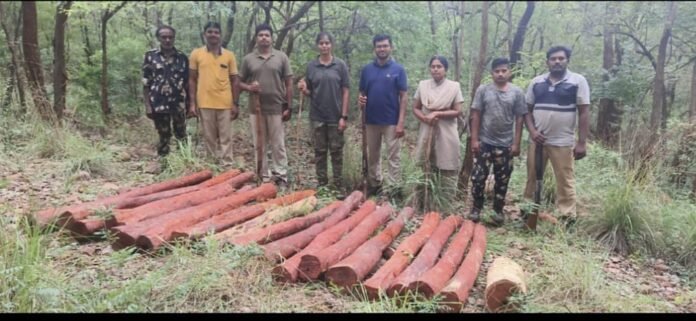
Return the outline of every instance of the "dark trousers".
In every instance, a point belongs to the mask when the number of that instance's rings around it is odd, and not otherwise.
[[[493,164],[493,172],[495,179],[493,208],[497,212],[501,212],[505,203],[505,198],[510,177],[513,169],[513,165],[509,147],[500,147],[492,146],[481,142],[481,149],[479,154],[474,157],[473,171],[471,176],[472,186],[472,195],[475,208],[482,209],[484,204],[484,191],[487,178],[489,174],[490,165]]]
[[[337,124],[313,123],[313,139],[315,155],[316,174],[319,185],[328,185],[327,165],[328,154],[330,154],[333,173],[333,185],[337,187],[342,187],[342,180],[343,150],[344,140],[343,133],[338,131]]]
[[[169,152],[169,144],[172,133],[172,126],[173,128],[175,137],[181,141],[186,139],[186,133],[185,112],[183,111],[177,111],[162,113],[153,113],[153,120],[156,129],[159,135],[159,142],[157,146],[157,151],[159,156],[166,156]]]

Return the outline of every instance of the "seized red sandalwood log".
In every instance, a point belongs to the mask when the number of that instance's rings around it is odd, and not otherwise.
[[[349,256],[329,268],[325,274],[326,280],[334,283],[340,286],[347,287],[357,284],[378,264],[383,252],[393,241],[400,233],[408,220],[413,216],[414,210],[410,207],[405,207],[400,213],[398,217],[391,222],[387,227],[376,236],[363,244]]]
[[[170,241],[172,232],[183,227],[190,226],[218,214],[240,206],[254,200],[265,200],[275,197],[278,188],[273,184],[269,183],[262,185],[255,189],[190,208],[179,210],[153,220],[149,228],[142,233],[136,240],[136,245],[143,249],[154,250],[165,242]]]
[[[493,262],[488,270],[486,282],[485,297],[486,308],[491,312],[513,312],[520,307],[513,304],[509,304],[508,300],[514,293],[519,292],[526,293],[527,291],[523,269],[514,261],[506,257],[498,257]]]
[[[240,223],[247,221],[264,213],[269,208],[286,204],[290,204],[315,195],[315,190],[304,190],[269,200],[263,203],[246,206],[214,216],[204,221],[198,223],[192,226],[185,227],[172,233],[172,238],[185,238],[198,239],[210,232],[217,233]]]
[[[463,220],[460,216],[453,215],[443,220],[433,234],[428,240],[414,260],[394,281],[394,282],[387,291],[388,295],[392,296],[398,293],[403,294],[405,293],[410,283],[414,281],[434,265],[438,258],[442,249],[452,234],[457,228]]]
[[[444,298],[443,301],[451,310],[451,312],[459,312],[468,298],[469,293],[475,282],[482,262],[486,246],[486,228],[480,224],[475,225],[473,239],[470,248],[463,262],[455,274],[445,287],[440,292]]]
[[[342,203],[335,202],[307,216],[294,218],[284,222],[278,223],[254,232],[249,232],[231,239],[230,243],[238,245],[246,245],[252,243],[264,244],[284,237],[305,229],[310,226],[327,218]]]
[[[313,196],[299,201],[292,204],[272,209],[267,211],[262,215],[214,235],[211,237],[226,243],[237,237],[249,233],[254,233],[274,224],[289,220],[295,217],[301,217],[309,213],[315,208],[317,201],[316,197]]]
[[[236,176],[242,173],[241,170],[237,169],[232,169],[215,176],[199,184],[201,188],[209,187],[212,186],[223,183]]]
[[[423,295],[427,298],[431,298],[443,288],[453,275],[462,262],[468,245],[473,235],[474,223],[467,219],[460,230],[456,235],[448,247],[447,250],[437,263],[436,265],[426,272],[415,281],[410,283],[408,287],[413,293],[419,293]]]
[[[312,241],[316,236],[325,230],[335,225],[349,215],[351,211],[357,208],[362,200],[363,194],[359,191],[353,191],[328,218],[321,222],[313,225],[305,230],[267,244],[263,246],[266,258],[272,261],[278,262],[283,259],[288,258],[295,253],[299,251]]]
[[[130,190],[126,192],[85,203],[76,205],[57,208],[51,208],[40,211],[34,214],[34,218],[39,227],[43,227],[58,220],[55,220],[60,217],[63,222],[69,218],[69,212],[78,212],[87,209],[109,206],[120,199],[141,196],[163,191],[191,185],[199,183],[212,177],[212,172],[209,170],[204,170],[186,176],[165,181]]]
[[[334,244],[372,212],[376,209],[376,205],[374,201],[368,200],[351,216],[330,228],[320,233],[301,251],[280,265],[275,267],[272,272],[278,280],[288,282],[293,282],[297,281],[299,274],[299,265],[302,258],[305,254],[313,253]]]
[[[367,292],[369,299],[374,300],[379,298],[379,293],[388,289],[399,274],[407,267],[411,260],[430,237],[440,223],[440,215],[435,212],[430,212],[424,216],[422,224],[416,231],[401,242],[387,262],[381,267],[366,281],[363,284]]]
[[[394,211],[389,205],[382,206],[377,209],[360,222],[356,227],[344,236],[341,240],[326,248],[312,253],[308,253],[302,256],[298,267],[301,276],[307,280],[315,280],[332,265],[349,255],[369,238],[375,230],[386,222]]]
[[[225,183],[216,185],[190,193],[181,195],[174,197],[149,203],[132,209],[122,210],[115,210],[113,216],[107,222],[107,226],[113,226],[126,224],[130,224],[176,210],[205,203],[228,195],[232,193],[245,183],[253,179],[254,174],[249,172],[238,175],[229,180]]]

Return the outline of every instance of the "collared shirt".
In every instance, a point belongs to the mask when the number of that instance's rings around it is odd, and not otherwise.
[[[350,88],[350,80],[347,66],[343,60],[333,57],[331,62],[327,65],[323,65],[318,58],[312,61],[307,65],[306,72],[306,79],[307,89],[311,92],[310,119],[314,121],[337,124],[342,116],[342,106],[343,88]]]
[[[407,79],[406,72],[402,65],[398,64],[390,58],[384,65],[379,65],[377,59],[363,67],[361,71],[359,90],[367,96],[366,115],[366,123],[373,125],[395,125],[398,123],[400,104],[400,92],[408,90]]]
[[[260,102],[262,114],[280,114],[282,111],[282,105],[287,103],[285,81],[286,78],[293,75],[288,57],[281,51],[272,48],[269,58],[264,58],[256,48],[254,51],[244,56],[241,64],[240,73],[240,78],[242,82],[247,83],[258,81],[261,86]],[[249,99],[249,110],[254,113],[253,99]]]
[[[510,83],[506,92],[501,90],[493,83],[481,85],[477,90],[471,106],[472,110],[481,110],[480,132],[479,138],[481,142],[497,147],[510,147],[513,143],[514,133],[513,128],[517,116],[522,116],[528,113],[523,90],[517,86]]]
[[[160,48],[156,48],[146,52],[142,66],[143,76],[143,85],[149,89],[149,100],[154,113],[182,112],[186,106],[188,80],[189,74],[188,59],[184,53],[174,48],[174,54],[168,57],[164,55]]]
[[[210,52],[205,45],[192,51],[190,58],[190,70],[197,70],[198,76],[196,98],[198,108],[221,109],[230,109],[233,103],[232,84],[230,81],[230,77],[238,74],[236,59],[234,53],[228,50],[223,48],[217,53]]]
[[[534,105],[533,114],[536,128],[541,131],[546,138],[546,145],[564,147],[573,146],[575,142],[575,131],[577,119],[577,106],[590,104],[590,92],[588,83],[582,75],[567,70],[562,80],[556,83],[551,82],[548,72],[533,79],[528,88],[526,96],[527,104]]]

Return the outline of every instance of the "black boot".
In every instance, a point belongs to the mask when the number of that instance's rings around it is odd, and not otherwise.
[[[469,219],[475,223],[478,223],[480,220],[480,215],[481,209],[474,207],[473,207],[469,215]]]
[[[497,198],[494,202],[493,207],[495,214],[494,213],[493,219],[494,223],[499,226],[503,224],[505,220],[505,217],[503,213],[504,201],[505,200],[497,200]]]

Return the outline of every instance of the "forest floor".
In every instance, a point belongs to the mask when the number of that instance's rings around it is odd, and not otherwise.
[[[24,266],[23,272],[13,275],[25,284],[11,288],[12,294],[0,294],[2,311],[47,312],[182,312],[186,311],[229,312],[436,312],[440,305],[438,299],[428,300],[417,299],[366,301],[358,294],[346,294],[322,282],[291,284],[280,284],[273,281],[270,274],[273,264],[265,260],[258,246],[234,247],[202,242],[175,244],[153,254],[140,253],[131,248],[113,251],[105,237],[79,243],[64,231],[37,234],[21,226],[20,218],[42,208],[91,200],[100,195],[112,194],[121,189],[161,180],[179,172],[162,173],[154,148],[157,137],[150,121],[144,117],[107,132],[104,137],[96,133],[83,133],[84,137],[100,148],[84,151],[85,155],[43,158],[36,155],[36,137],[26,137],[26,144],[6,148],[0,156],[0,216],[3,220],[2,233],[16,236],[16,240],[2,246],[14,245],[15,256],[27,255],[25,260],[15,258],[15,267]],[[609,251],[591,238],[575,231],[541,221],[538,233],[530,234],[522,230],[518,207],[526,174],[523,157],[516,160],[505,212],[508,216],[504,227],[488,227],[486,254],[477,281],[463,312],[485,312],[483,294],[488,267],[495,257],[505,255],[515,260],[525,270],[529,292],[514,298],[521,303],[521,312],[696,312],[696,292],[693,277],[677,264],[640,255],[623,256]],[[307,139],[299,149],[292,123],[286,127],[287,147],[293,177],[301,176],[303,181],[291,183],[292,190],[314,188],[313,152]],[[253,170],[253,158],[248,119],[242,115],[234,124],[237,167]],[[346,166],[359,170],[359,129],[354,124],[348,129],[346,149]],[[410,155],[414,146],[415,129],[408,129],[404,155]],[[205,160],[190,155],[178,165],[208,166]],[[6,251],[0,250],[0,254],[5,253],[5,274],[12,267]],[[33,239],[37,239],[40,249],[30,256]],[[460,204],[457,213],[468,213],[467,205]],[[592,215],[580,204],[582,215]],[[195,131],[195,122],[190,122],[189,131]],[[0,280],[0,290],[9,285]],[[195,151],[202,152],[202,140]],[[328,192],[319,196],[330,197]]]

